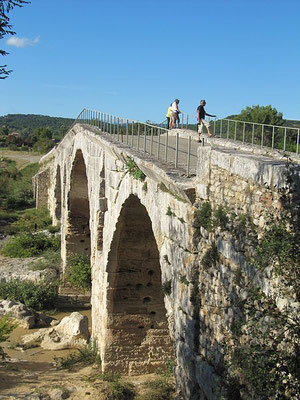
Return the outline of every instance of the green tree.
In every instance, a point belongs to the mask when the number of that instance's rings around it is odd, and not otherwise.
[[[22,7],[24,3],[25,4],[29,3],[28,1],[22,0],[0,0],[0,39],[2,39],[7,35],[14,35],[15,33],[12,29],[12,25],[9,24],[9,19],[8,15],[11,10],[15,7]],[[4,79],[8,76],[11,71],[6,69],[7,65],[0,65],[0,79]],[[6,51],[0,49],[0,55],[5,56],[8,54]]]
[[[284,124],[283,114],[277,111],[277,109],[272,107],[271,105],[265,106],[253,105],[255,106],[249,107],[249,106],[242,110],[241,113],[235,116],[235,119],[240,121],[260,123],[261,124],[278,125],[280,126]]]

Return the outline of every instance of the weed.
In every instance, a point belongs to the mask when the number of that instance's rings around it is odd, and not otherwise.
[[[2,342],[6,340],[7,339],[9,334],[17,327],[17,324],[10,319],[9,315],[6,315],[0,318],[0,342]],[[1,346],[0,347],[0,358],[4,359],[6,358],[6,354]]]
[[[79,364],[84,365],[90,365],[95,364],[100,367],[101,365],[101,360],[98,354],[97,347],[95,341],[92,341],[85,347],[78,349],[78,352],[74,352],[63,358],[59,358],[55,357],[54,359],[57,369],[66,369],[71,370],[74,366]]]
[[[172,211],[170,206],[169,205],[166,213],[167,216],[171,216],[169,217],[175,216],[175,215]]]
[[[165,281],[162,285],[162,291],[164,295],[169,295],[167,296],[171,295],[172,291],[172,280],[169,280]]]
[[[221,227],[222,230],[226,230],[228,222],[229,222],[229,217],[227,216],[228,212],[224,207],[220,206],[219,206],[215,212],[214,215],[214,225]]]
[[[142,172],[135,162],[131,157],[128,157],[127,161],[126,162],[126,167],[130,175],[134,177],[134,178],[138,180],[143,181],[146,179],[146,175]]]
[[[39,270],[39,271],[47,269],[52,269],[59,270],[61,259],[61,257],[60,252],[49,249],[43,253],[43,257],[34,263],[33,262],[32,270]]]
[[[143,187],[142,185],[142,190],[146,193],[148,189],[147,186],[147,182],[144,182]]]
[[[178,219],[181,223],[185,223],[185,220],[181,217],[182,218],[177,217]]]
[[[212,227],[212,211],[211,206],[209,202],[204,202],[201,206],[197,211],[196,213],[197,223],[202,227],[208,231],[210,231]]]
[[[165,261],[168,265],[172,265],[171,264],[168,258],[168,255],[164,255],[163,257]]]
[[[181,275],[179,279],[181,283],[182,283],[188,286],[190,282],[188,280],[185,275]]]
[[[212,247],[207,250],[202,259],[202,265],[207,269],[215,265],[219,258],[219,255],[217,247],[215,243],[213,241]]]

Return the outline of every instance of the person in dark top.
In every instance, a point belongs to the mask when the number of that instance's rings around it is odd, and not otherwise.
[[[204,108],[205,104],[206,106],[206,102],[205,100],[201,100],[200,104],[197,109],[198,128],[198,132],[199,136],[198,142],[201,142],[201,138],[200,136],[202,132],[203,128],[203,126],[206,126],[209,137],[211,137],[213,136],[211,132],[210,131],[210,126],[209,122],[205,120],[205,116],[216,117],[216,115],[212,115],[207,113]]]

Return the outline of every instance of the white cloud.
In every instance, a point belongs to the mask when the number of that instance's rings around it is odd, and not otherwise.
[[[38,35],[35,39],[21,38],[16,37],[18,36],[13,36],[8,39],[7,38],[6,44],[12,46],[14,46],[18,48],[23,48],[36,45],[39,42],[40,38]]]

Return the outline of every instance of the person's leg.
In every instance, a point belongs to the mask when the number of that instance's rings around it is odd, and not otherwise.
[[[198,142],[201,142],[201,138],[202,128],[203,125],[201,121],[200,122],[198,125]]]
[[[167,117],[167,129],[171,128],[170,127],[170,119],[171,118]]]
[[[206,127],[208,134],[209,137],[212,137],[213,136],[210,130],[210,126],[209,122],[204,119],[202,121],[203,123]]]

